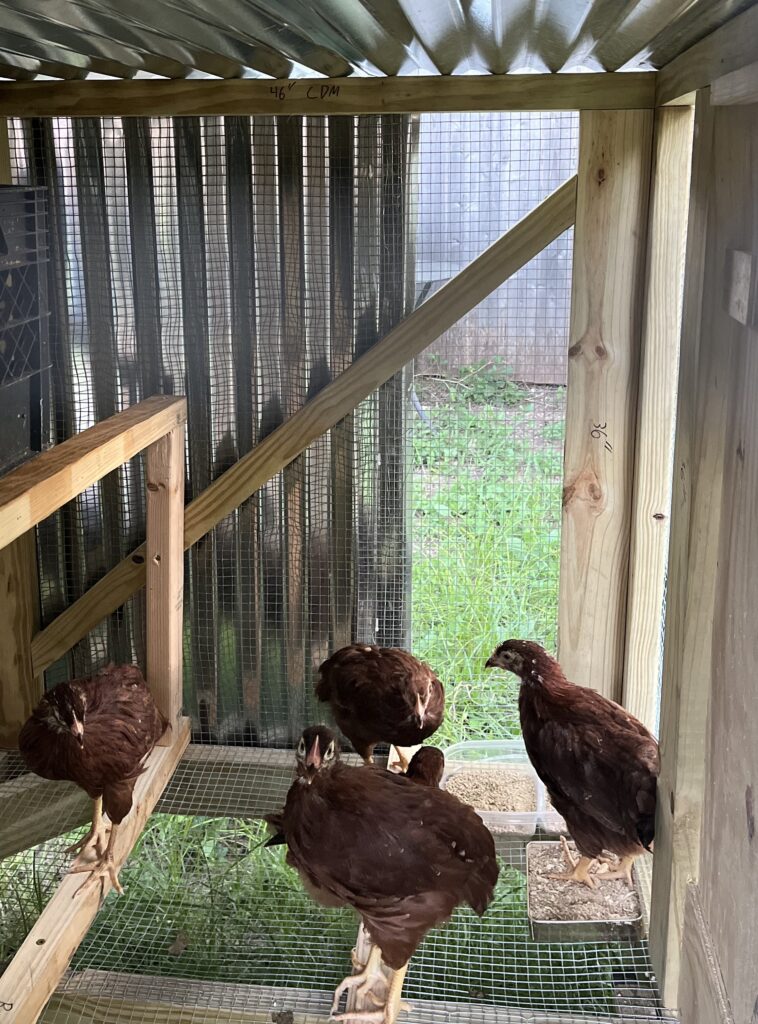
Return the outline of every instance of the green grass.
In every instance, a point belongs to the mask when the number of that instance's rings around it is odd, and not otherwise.
[[[431,426],[417,425],[413,436],[412,502],[413,506],[412,646],[414,653],[434,666],[447,686],[448,706],[446,721],[434,740],[442,745],[470,738],[495,738],[518,731],[515,708],[515,681],[504,674],[484,671],[484,662],[497,644],[511,636],[529,637],[554,648],[556,635],[562,469],[562,421],[540,425],[526,393],[518,388],[499,404],[480,406],[460,399],[430,406]]]

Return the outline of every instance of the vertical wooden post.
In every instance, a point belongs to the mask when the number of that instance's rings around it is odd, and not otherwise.
[[[693,112],[691,107],[670,107],[656,111],[651,201],[648,228],[648,262],[640,373],[629,584],[623,688],[623,704],[652,731],[657,731],[658,695],[662,657],[662,632],[667,563],[673,463],[673,447],[686,240],[693,123]]]
[[[595,111],[581,113],[567,400],[559,606],[559,658],[569,679],[620,700],[621,696],[633,475],[638,360],[653,115],[651,111]]]
[[[35,532],[31,530],[0,551],[0,599],[3,604],[3,613],[0,619],[0,748],[16,747],[20,728],[43,693],[42,678],[33,676],[31,660],[31,640],[39,625],[39,598]],[[10,157],[10,145],[7,119],[0,117],[0,184],[12,184]]]
[[[182,671],[184,548],[183,542],[185,459],[184,426],[175,428],[146,450],[147,498],[146,589],[147,679],[152,693],[160,709],[168,719],[171,727],[161,740],[161,745],[170,746],[179,736],[179,723],[182,705]]]
[[[712,651],[726,437],[733,369],[733,338],[724,334],[721,321],[716,344],[710,333],[714,304],[720,304],[724,253],[709,237],[709,209],[713,200],[713,114],[706,89],[698,95],[695,110],[695,136],[692,161],[676,429],[660,730],[661,770],[657,813],[650,935],[651,957],[666,1005],[677,1005],[687,883],[699,874],[708,710],[712,675]],[[734,321],[733,328],[737,335],[742,327]],[[708,302],[703,300],[708,282]]]
[[[30,530],[0,551],[0,600],[4,609],[0,620],[0,748],[12,748],[17,746],[19,730],[43,694],[42,678],[33,676],[31,659],[31,640],[39,626],[39,600],[36,553],[35,530]]]

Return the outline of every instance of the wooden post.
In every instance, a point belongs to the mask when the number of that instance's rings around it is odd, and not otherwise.
[[[157,704],[169,721],[171,729],[164,734],[160,745],[170,745],[177,740],[182,703],[183,603],[184,568],[183,537],[185,431],[182,425],[175,428],[148,448],[146,455],[147,516],[146,563],[147,595],[146,605],[147,627],[147,680]]]
[[[727,400],[725,381],[729,378],[730,338],[720,339],[717,352],[701,350],[707,229],[712,183],[712,115],[706,90],[697,98],[691,177],[677,410],[660,724],[661,766],[656,831],[650,936],[651,957],[666,1005],[677,1005],[686,884],[698,875],[704,778],[706,726],[711,679],[711,655]]]
[[[569,679],[620,700],[621,696],[633,475],[638,359],[653,116],[649,111],[607,111],[581,114],[567,399],[559,607],[559,659]]]
[[[623,690],[623,704],[652,731],[657,731],[658,695],[662,658],[662,637],[673,463],[673,445],[687,224],[693,121],[692,107],[660,108],[656,113],[651,203],[648,227],[648,260],[637,419],[632,529]]]
[[[30,529],[0,551],[0,596],[4,609],[0,618],[0,748],[13,748],[17,746],[20,729],[43,694],[42,677],[33,674],[31,654],[31,641],[39,626],[39,598],[35,530]]]

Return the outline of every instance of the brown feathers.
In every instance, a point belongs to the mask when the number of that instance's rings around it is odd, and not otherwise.
[[[563,816],[581,854],[594,859],[605,849],[623,858],[649,847],[653,839],[659,758],[658,745],[646,728],[623,708],[593,690],[568,682],[558,663],[536,643],[512,640],[500,645],[488,661],[488,667],[502,667],[521,676],[519,706],[522,731],[527,752],[557,811]]]
[[[359,644],[352,644],[336,652],[320,666],[316,694],[319,700],[330,704],[336,723],[364,760],[369,760],[376,743],[384,742],[404,747],[417,745],[434,733],[442,722],[444,711],[444,687],[429,667],[402,649]]]
[[[112,822],[119,824],[131,809],[134,784],[144,769],[144,761],[168,724],[157,708],[140,671],[135,665],[105,667],[92,677],[61,683],[44,696],[22,729],[19,740],[20,752],[30,770],[46,779],[74,781],[92,798],[103,797],[103,808]]]
[[[288,847],[288,863],[298,870],[309,893],[321,903],[350,905],[358,912],[387,965],[397,969],[407,962],[428,930],[445,922],[457,905],[465,902],[482,915],[491,901],[498,874],[493,838],[474,811],[449,794],[383,770],[351,767],[340,761],[337,751],[325,758],[334,736],[323,726],[310,729],[299,747],[297,777],[289,791],[279,823]]]

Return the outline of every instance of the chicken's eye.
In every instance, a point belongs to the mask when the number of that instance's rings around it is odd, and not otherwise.
[[[332,741],[327,749],[325,753],[325,759],[330,760],[334,755],[334,742]]]
[[[305,756],[306,750],[305,741],[301,738],[298,745],[297,752],[298,756],[302,757]]]

